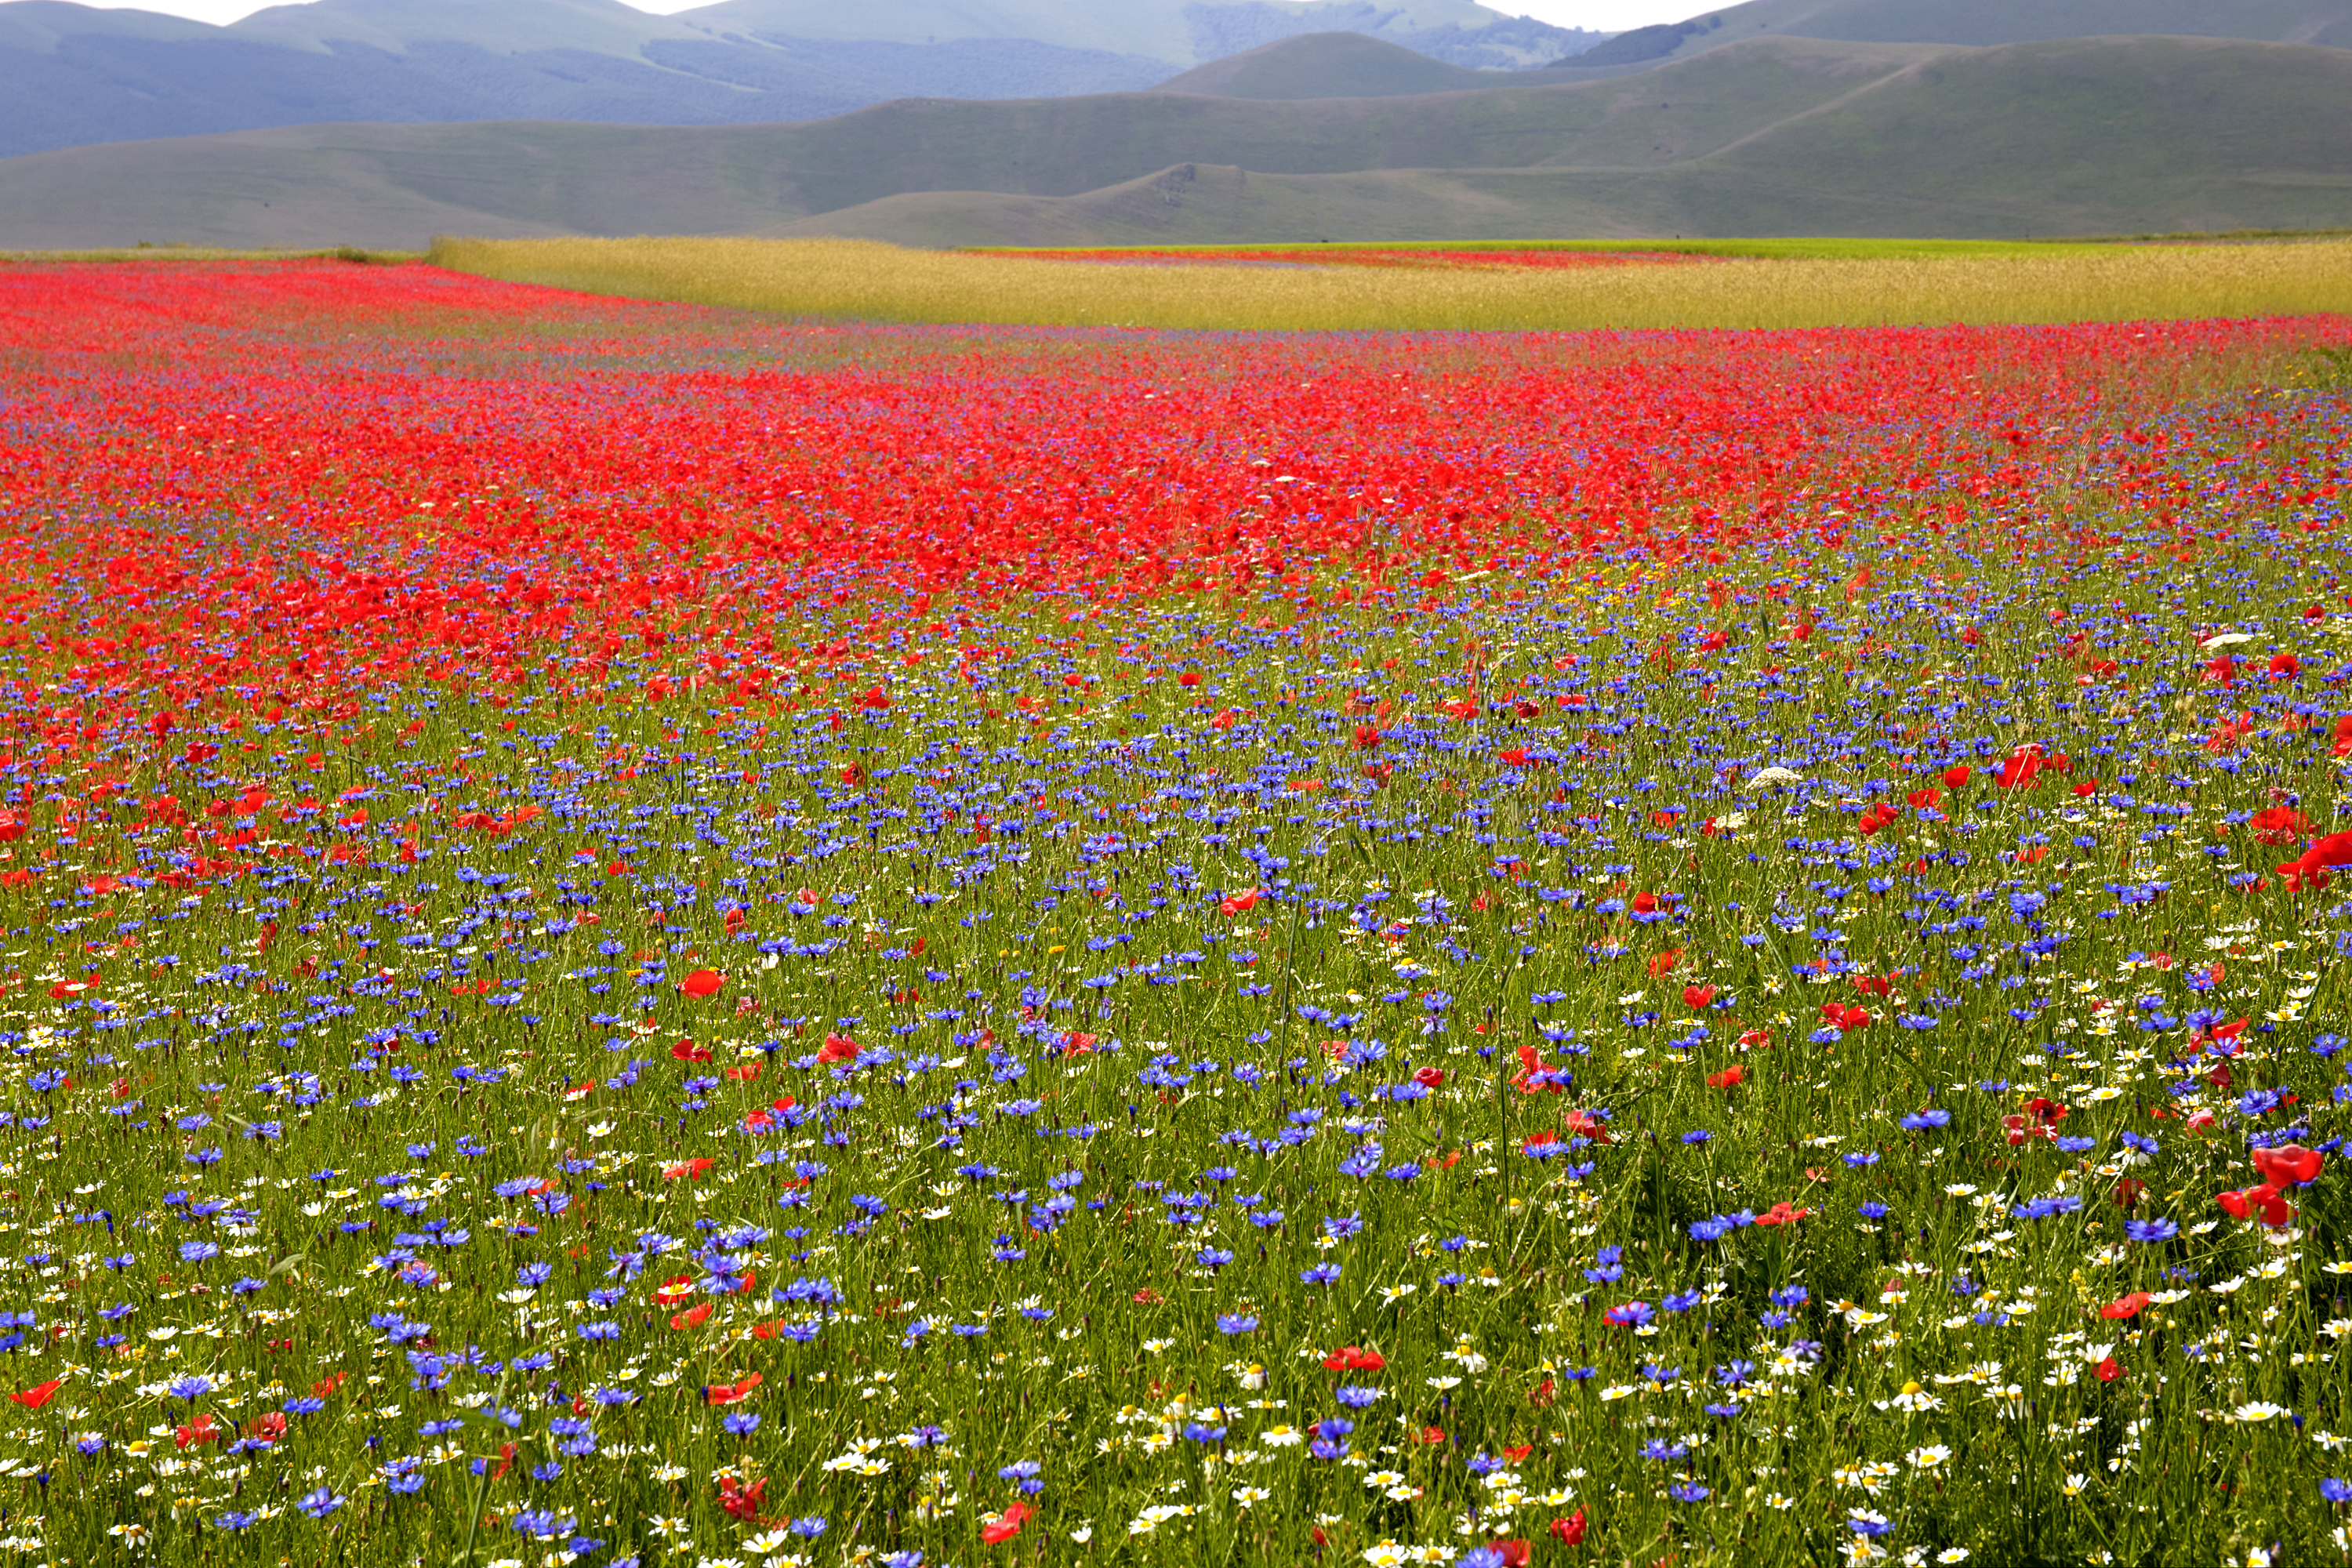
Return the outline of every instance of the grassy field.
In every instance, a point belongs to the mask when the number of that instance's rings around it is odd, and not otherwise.
[[[2191,319],[2352,310],[2352,242],[2333,240],[2297,246],[2078,247],[2053,256],[2017,253],[1772,260],[1717,267],[1612,268],[1569,276],[1226,268],[1131,268],[908,250],[867,241],[638,238],[507,241],[441,238],[428,255],[435,264],[484,277],[623,296],[833,317],[909,322],[1128,326],[1213,330],[1568,330],[1591,328],[1801,328],[1819,326]]]
[[[2341,320],[1810,333],[1242,336],[858,326],[562,296],[433,268],[318,263],[0,268],[0,468],[20,531],[0,649],[9,800],[0,805],[0,1559],[71,1568],[1511,1568],[2304,1567],[2351,1556],[2352,1085],[2344,1075],[2352,819],[2342,496],[2352,457],[2345,400],[2270,384],[2279,361],[2343,349]],[[1825,263],[1651,268],[1654,274],[1769,275]]]

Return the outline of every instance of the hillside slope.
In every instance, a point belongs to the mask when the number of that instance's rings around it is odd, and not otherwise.
[[[331,121],[412,122],[541,119],[660,124],[750,124],[817,120],[900,97],[1013,99],[1142,90],[1197,63],[1299,31],[1376,31],[1481,68],[1533,65],[1601,37],[1507,16],[1467,0],[1421,0],[1376,7],[1365,0],[1323,0],[1312,5],[1170,0],[880,0],[856,6],[784,0],[738,0],[665,18],[612,0],[329,0],[268,7],[226,27],[59,0],[0,0],[0,156],[71,146]]]
[[[1769,36],[1894,43],[1935,43],[1975,47],[2094,37],[2171,36],[2352,47],[2352,0],[1748,0],[1743,4],[1624,33],[1573,58],[1573,64],[1585,68],[1660,63]]]
[[[2352,50],[2179,38],[2097,39],[1958,50],[1780,38],[1728,47],[1635,77],[1583,84],[1391,98],[1269,101],[1152,93],[1004,103],[895,102],[811,125],[683,129],[549,124],[313,127],[53,153],[0,162],[0,247],[175,242],[418,245],[428,232],[846,234],[933,245],[1687,234],[2011,235],[2352,225]]]
[[[1945,51],[1698,156],[1647,170],[1555,162],[1541,167],[1287,174],[1192,163],[1068,199],[950,194],[902,195],[788,224],[779,233],[867,237],[911,244],[1193,244],[1282,240],[1501,238],[1538,237],[1830,235],[1979,237],[2352,226],[2352,50],[2220,40],[2127,37]],[[1739,57],[1728,49],[1710,58],[1729,68]]]
[[[317,244],[341,221],[365,221],[371,237],[414,199],[436,216],[454,206],[538,231],[751,232],[909,193],[960,191],[1067,197],[1138,180],[1181,160],[1299,175],[1407,168],[1512,168],[1545,163],[1656,165],[1714,150],[1907,68],[1922,51],[1900,47],[1769,39],[1621,82],[1498,89],[1401,98],[1257,100],[1150,93],[987,102],[908,99],[806,124],[681,129],[557,124],[319,127],[55,152],[0,163],[0,243],[21,246],[171,239]]]

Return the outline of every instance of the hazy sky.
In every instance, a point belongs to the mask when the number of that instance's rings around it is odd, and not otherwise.
[[[1677,20],[1708,7],[1712,0],[1486,0],[1498,10],[1532,16],[1560,26],[1618,31],[1652,23]],[[239,18],[263,7],[247,0],[82,0],[86,4],[112,7],[123,5],[224,24]],[[628,0],[640,9],[662,15],[692,8],[709,0]]]

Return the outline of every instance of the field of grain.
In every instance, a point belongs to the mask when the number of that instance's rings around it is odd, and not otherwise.
[[[1785,328],[2206,319],[2352,310],[2352,240],[2292,245],[2123,247],[2049,257],[2013,254],[1733,261],[1719,266],[1601,268],[1565,273],[1189,267],[1150,268],[907,249],[870,241],[660,238],[513,240],[439,238],[429,254],[435,264],[487,278],[635,298],[880,321],[1301,331],[1393,330],[1514,331],[1610,328]]]

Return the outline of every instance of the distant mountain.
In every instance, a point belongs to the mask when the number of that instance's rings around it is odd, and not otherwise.
[[[1207,4],[1173,0],[735,0],[663,18],[611,0],[328,0],[269,7],[227,27],[50,0],[0,2],[0,156],[74,145],[330,121],[411,122],[548,118],[624,123],[723,124],[813,120],[899,97],[1008,99],[1140,90],[1202,61],[1297,32],[1377,31],[1477,68],[1534,65],[1603,37],[1509,17],[1465,0],[1414,0],[1376,7],[1366,0]]]
[[[2227,38],[2352,47],[2352,0],[1752,0],[1682,21],[1633,29],[1573,58],[1580,68],[1664,62],[1760,37],[1780,36],[1849,41],[1936,43],[1984,47],[2008,43],[2095,37],[2159,36]]]
[[[1766,37],[1611,80],[1402,96],[1272,100],[1150,92],[1005,102],[897,101],[813,124],[680,128],[566,124],[339,125],[64,150],[0,162],[0,247],[52,247],[136,243],[419,246],[429,234],[848,234],[923,245],[1149,243],[1671,234],[2042,235],[2352,225],[2352,49],[2223,40],[2104,38],[1971,48]]]
[[[1591,74],[1568,70],[1480,70],[1452,64],[1366,34],[1333,32],[1294,36],[1203,65],[1159,84],[1153,91],[1264,100],[1403,96],[1511,85],[1549,85]]]
[[[1464,0],[871,0],[847,6],[839,0],[722,0],[677,18],[754,37],[940,44],[961,38],[1030,38],[1070,47],[1152,58],[1181,67],[1214,59],[1307,32],[1349,31],[1376,36],[1439,59],[1477,69],[1534,67],[1598,42],[1610,35],[1554,27]]]

